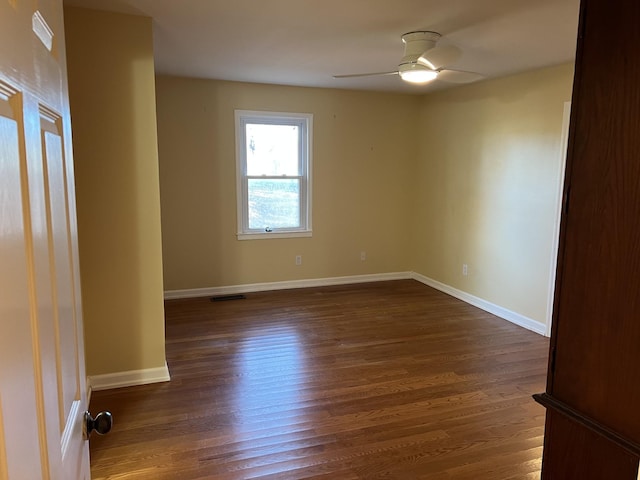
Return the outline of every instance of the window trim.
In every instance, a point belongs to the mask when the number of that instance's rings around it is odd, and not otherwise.
[[[280,238],[307,237],[312,237],[311,211],[312,189],[312,150],[313,128],[313,114],[305,113],[235,110],[236,171],[237,215],[237,240]],[[246,155],[246,130],[245,125],[249,123],[259,123],[280,125],[289,123],[300,127],[300,147],[301,175],[294,177],[277,177],[281,178],[300,178],[300,218],[302,226],[298,228],[280,228],[270,232],[248,229],[248,181]]]

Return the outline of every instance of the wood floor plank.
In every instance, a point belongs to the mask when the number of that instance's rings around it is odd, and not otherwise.
[[[246,294],[244,301],[212,302],[204,298],[166,301],[166,346],[172,382],[93,393],[91,404],[92,411],[111,410],[115,419],[112,433],[104,437],[93,435],[90,442],[93,479],[264,479],[419,479],[441,480],[535,478],[539,471],[544,425],[544,410],[532,401],[531,394],[544,390],[548,347],[548,340],[412,280]]]

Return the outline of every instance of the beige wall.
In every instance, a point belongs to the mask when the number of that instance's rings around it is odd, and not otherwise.
[[[564,102],[570,101],[573,72],[571,64],[429,94],[425,97],[235,83],[167,77],[157,78],[158,120],[163,227],[165,290],[171,290],[411,270],[545,324],[561,166],[561,136]],[[233,109],[314,112],[313,239],[237,241],[236,236],[235,159]],[[293,256],[303,254],[303,265],[296,268]],[[367,262],[359,261],[359,251],[367,251]],[[462,263],[469,265],[469,276],[462,276]]]
[[[573,66],[567,65],[421,96],[233,83],[161,76],[156,79],[165,290],[185,289],[412,270],[543,323],[545,318],[558,183],[563,102],[570,99]],[[151,26],[150,19],[71,8],[65,9],[77,182],[81,264],[88,371],[90,375],[163,366],[164,358],[163,287]],[[313,183],[313,238],[237,241],[236,237],[234,109],[310,112],[314,114]],[[462,263],[469,264],[469,276],[461,276]],[[295,266],[295,255],[303,255],[303,265]],[[360,261],[360,251],[367,251],[367,261]]]
[[[420,184],[416,194],[416,209],[413,213],[414,236],[412,248],[412,268],[419,273],[545,324],[556,213],[558,206],[558,185],[561,168],[561,137],[564,103],[571,100],[573,65],[564,65],[515,76],[462,87],[426,96],[422,101],[420,125],[421,162],[417,174]],[[462,263],[469,265],[469,276],[462,276]]]
[[[165,363],[162,267],[152,31],[151,19],[67,7],[65,18],[76,177],[80,260],[83,301],[87,374],[92,375],[158,367]]]
[[[163,237],[165,290],[172,290],[403,271],[410,269],[409,230],[413,222],[407,211],[412,188],[419,104],[416,96],[248,84],[159,76],[157,80],[157,97]],[[314,114],[313,151],[313,237],[269,240],[237,240],[234,109],[304,112]],[[296,266],[294,257],[303,255],[303,265]],[[360,251],[367,253],[367,261],[360,261]]]

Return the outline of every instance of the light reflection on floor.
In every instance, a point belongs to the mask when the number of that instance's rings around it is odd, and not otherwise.
[[[266,330],[261,330],[254,333],[249,332],[236,353],[234,361],[235,365],[236,385],[234,389],[235,398],[234,403],[238,409],[235,413],[233,426],[236,433],[252,431],[260,428],[260,424],[268,424],[272,429],[275,424],[282,423],[283,428],[297,422],[291,416],[303,415],[302,405],[297,408],[302,399],[301,389],[306,380],[306,359],[301,337],[295,326],[281,326]]]

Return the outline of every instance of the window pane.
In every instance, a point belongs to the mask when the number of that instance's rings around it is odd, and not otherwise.
[[[300,228],[300,183],[298,179],[248,179],[248,212],[250,229],[281,228]]]
[[[267,175],[272,176],[286,175],[295,176],[300,175],[298,158],[299,148],[299,126],[286,125],[253,124],[247,123],[246,130],[247,174],[251,176]]]

